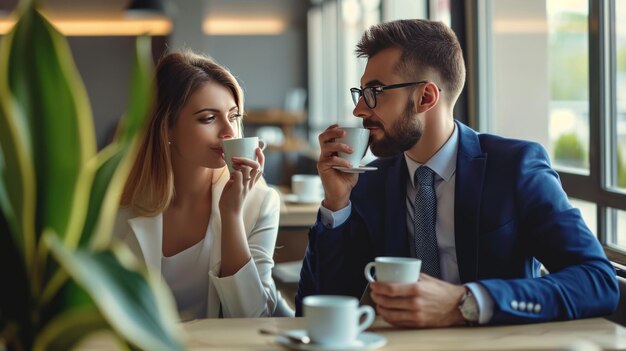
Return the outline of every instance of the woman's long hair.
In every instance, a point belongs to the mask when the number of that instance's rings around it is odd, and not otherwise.
[[[124,188],[121,199],[121,207],[131,207],[136,214],[144,216],[154,216],[164,211],[168,206],[174,194],[174,187],[172,166],[169,141],[169,130],[175,126],[181,110],[192,94],[208,82],[215,82],[229,89],[232,93],[240,113],[243,114],[244,97],[242,89],[233,75],[224,67],[218,64],[210,58],[188,51],[169,53],[160,59],[156,69],[157,100],[148,127],[143,136],[140,144],[138,153]],[[241,122],[238,131],[241,135]]]

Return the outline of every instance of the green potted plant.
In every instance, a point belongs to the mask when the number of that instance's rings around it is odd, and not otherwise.
[[[174,304],[169,294],[160,287],[160,278],[137,263],[125,247],[111,241],[111,232],[120,194],[136,150],[137,139],[150,108],[153,91],[149,38],[138,38],[131,84],[130,106],[113,143],[97,154],[92,116],[86,92],[75,66],[66,40],[41,14],[31,1],[23,1],[17,12],[18,22],[0,43],[0,350],[67,350],[75,346],[87,335],[96,330],[110,330],[127,348],[151,350],[183,350]]]

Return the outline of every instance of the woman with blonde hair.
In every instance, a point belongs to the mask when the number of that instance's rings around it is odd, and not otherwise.
[[[256,150],[257,160],[233,157],[234,173],[229,173],[224,158],[221,141],[242,136],[243,92],[233,75],[225,68],[207,57],[186,51],[169,53],[159,61],[156,71],[157,96],[155,109],[141,143],[138,154],[124,189],[114,233],[147,265],[159,270],[174,296],[182,319],[222,317],[255,317],[288,314],[272,279],[273,255],[279,220],[279,198],[277,192],[267,186],[262,176],[264,156],[260,148]]]

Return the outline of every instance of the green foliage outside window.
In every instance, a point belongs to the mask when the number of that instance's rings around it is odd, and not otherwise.
[[[618,48],[617,53],[616,67],[618,72],[626,72],[626,47],[621,46],[623,47]]]
[[[554,152],[554,158],[555,162],[561,165],[580,168],[586,167],[587,160],[586,153],[581,142],[575,133],[568,133],[560,136],[555,143]]]
[[[618,176],[617,186],[621,188],[626,188],[626,161],[622,157],[623,155],[620,147],[618,145],[617,152],[617,178]]]
[[[588,100],[588,38],[585,34],[587,31],[587,16],[579,14],[566,13],[560,15],[553,20],[557,22],[554,30],[549,37],[548,50],[549,54],[550,94],[551,100],[562,101],[584,101]]]

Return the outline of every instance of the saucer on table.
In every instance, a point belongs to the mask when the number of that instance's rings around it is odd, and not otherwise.
[[[322,201],[324,197],[301,197],[296,194],[291,193],[289,194],[283,194],[283,197],[284,201],[291,203],[298,203],[309,204],[318,203]]]
[[[360,167],[351,168],[338,166],[334,166],[331,168],[333,168],[346,173],[363,173],[367,171],[372,171],[377,170],[377,167],[359,166]]]
[[[387,340],[384,336],[370,332],[361,332],[353,344],[338,346],[315,344],[316,343],[304,344],[294,342],[284,336],[277,336],[275,340],[279,344],[289,349],[295,350],[314,351],[355,351],[370,350],[382,347],[387,344]],[[290,330],[285,333],[298,337],[306,336],[306,330]]]

